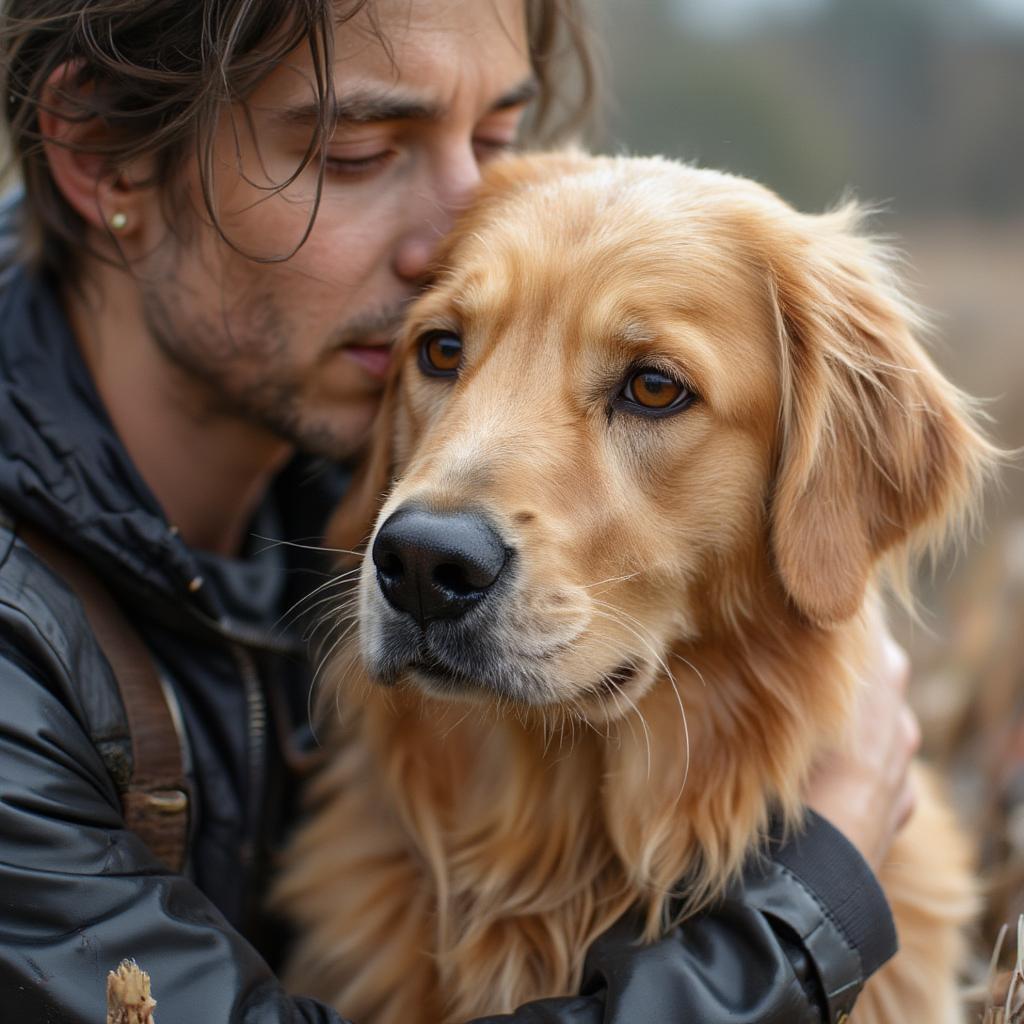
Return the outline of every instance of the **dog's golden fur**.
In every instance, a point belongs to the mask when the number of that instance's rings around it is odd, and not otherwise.
[[[343,714],[332,730],[338,754],[312,787],[313,817],[297,839],[277,895],[303,934],[291,972],[295,985],[372,1024],[455,1021],[575,989],[589,943],[634,903],[644,908],[649,939],[665,928],[669,903],[693,912],[721,891],[760,842],[773,813],[799,827],[802,787],[818,754],[839,742],[865,661],[880,572],[898,568],[969,513],[992,455],[961,395],[940,376],[915,339],[918,317],[896,290],[886,252],[860,233],[856,207],[806,217],[750,181],[665,161],[562,154],[505,160],[491,169],[479,200],[444,246],[437,283],[411,311],[371,458],[334,524],[335,541],[350,547],[410,498],[435,510],[482,509],[517,555],[503,644],[479,670],[479,689],[454,701],[414,674],[387,688],[364,681],[358,652],[372,662],[383,609],[368,556],[359,587],[360,641],[333,663]],[[974,906],[967,844],[926,784],[910,826],[899,837],[881,876],[897,919],[903,951],[868,985],[855,1013],[857,1022],[955,1022],[958,930]],[[699,398],[678,415],[655,420],[612,406],[617,387],[638,360],[684,381]],[[416,341],[430,328],[459,333],[465,350],[457,382],[426,378],[416,370]]]

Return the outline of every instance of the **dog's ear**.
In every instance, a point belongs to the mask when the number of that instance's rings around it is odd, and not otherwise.
[[[396,371],[389,380],[380,406],[374,421],[367,450],[353,478],[352,482],[331,518],[325,532],[325,545],[350,554],[357,553],[368,540],[392,480],[394,464],[394,439],[400,374]]]
[[[912,306],[897,292],[891,260],[885,249],[857,232],[862,215],[853,204],[821,217],[794,216],[785,239],[769,257],[780,344],[782,401],[776,475],[771,501],[771,540],[776,569],[793,604],[812,622],[827,626],[852,616],[860,606],[872,568],[885,553],[935,543],[978,501],[980,479],[992,465],[995,451],[974,426],[967,399],[940,375],[914,336],[922,326]]]

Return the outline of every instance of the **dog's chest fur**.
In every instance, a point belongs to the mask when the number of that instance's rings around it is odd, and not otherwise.
[[[685,889],[671,906],[692,908],[715,896],[740,868],[774,808],[796,815],[799,788],[817,742],[834,739],[808,727],[808,717],[833,722],[842,719],[842,686],[821,687],[800,665],[840,661],[840,633],[823,646],[821,634],[806,634],[803,653],[799,638],[775,635],[771,644],[742,656],[687,650],[674,683],[654,686],[633,713],[601,730],[564,720],[546,729],[515,716],[474,713],[405,693],[369,692],[348,710],[342,735],[333,738],[343,752],[319,780],[313,798],[319,810],[291,853],[293,866],[277,896],[305,935],[291,972],[298,990],[316,995],[357,1019],[382,1024],[464,1020],[484,1013],[507,1012],[530,999],[575,992],[590,943],[635,903],[646,912],[649,939],[663,930],[670,905],[667,895]],[[698,677],[685,662],[701,666]]]

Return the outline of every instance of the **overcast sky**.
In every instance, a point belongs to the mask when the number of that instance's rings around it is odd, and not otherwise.
[[[1024,0],[979,0],[981,6],[995,15],[1005,20],[1011,21],[1020,26],[1024,27]]]
[[[750,17],[778,15],[798,15],[811,12],[824,6],[827,0],[673,0],[680,22],[686,26],[700,28],[713,32],[728,32],[749,22]],[[970,0],[973,6],[994,19],[1024,29],[1024,0]]]

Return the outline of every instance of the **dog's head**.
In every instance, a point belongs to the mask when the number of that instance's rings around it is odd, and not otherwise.
[[[660,160],[560,155],[510,159],[493,166],[477,205],[463,218],[441,253],[436,284],[411,309],[372,455],[336,522],[337,539],[351,544],[378,512],[364,562],[360,587],[362,655],[370,675],[383,682],[409,681],[431,693],[574,709],[595,718],[623,712],[659,676],[673,644],[741,632],[752,617],[781,616],[824,630],[856,614],[879,560],[938,535],[969,506],[991,450],[973,426],[962,397],[940,376],[914,338],[916,315],[896,291],[884,251],[857,232],[856,209],[805,217],[753,182]]]

